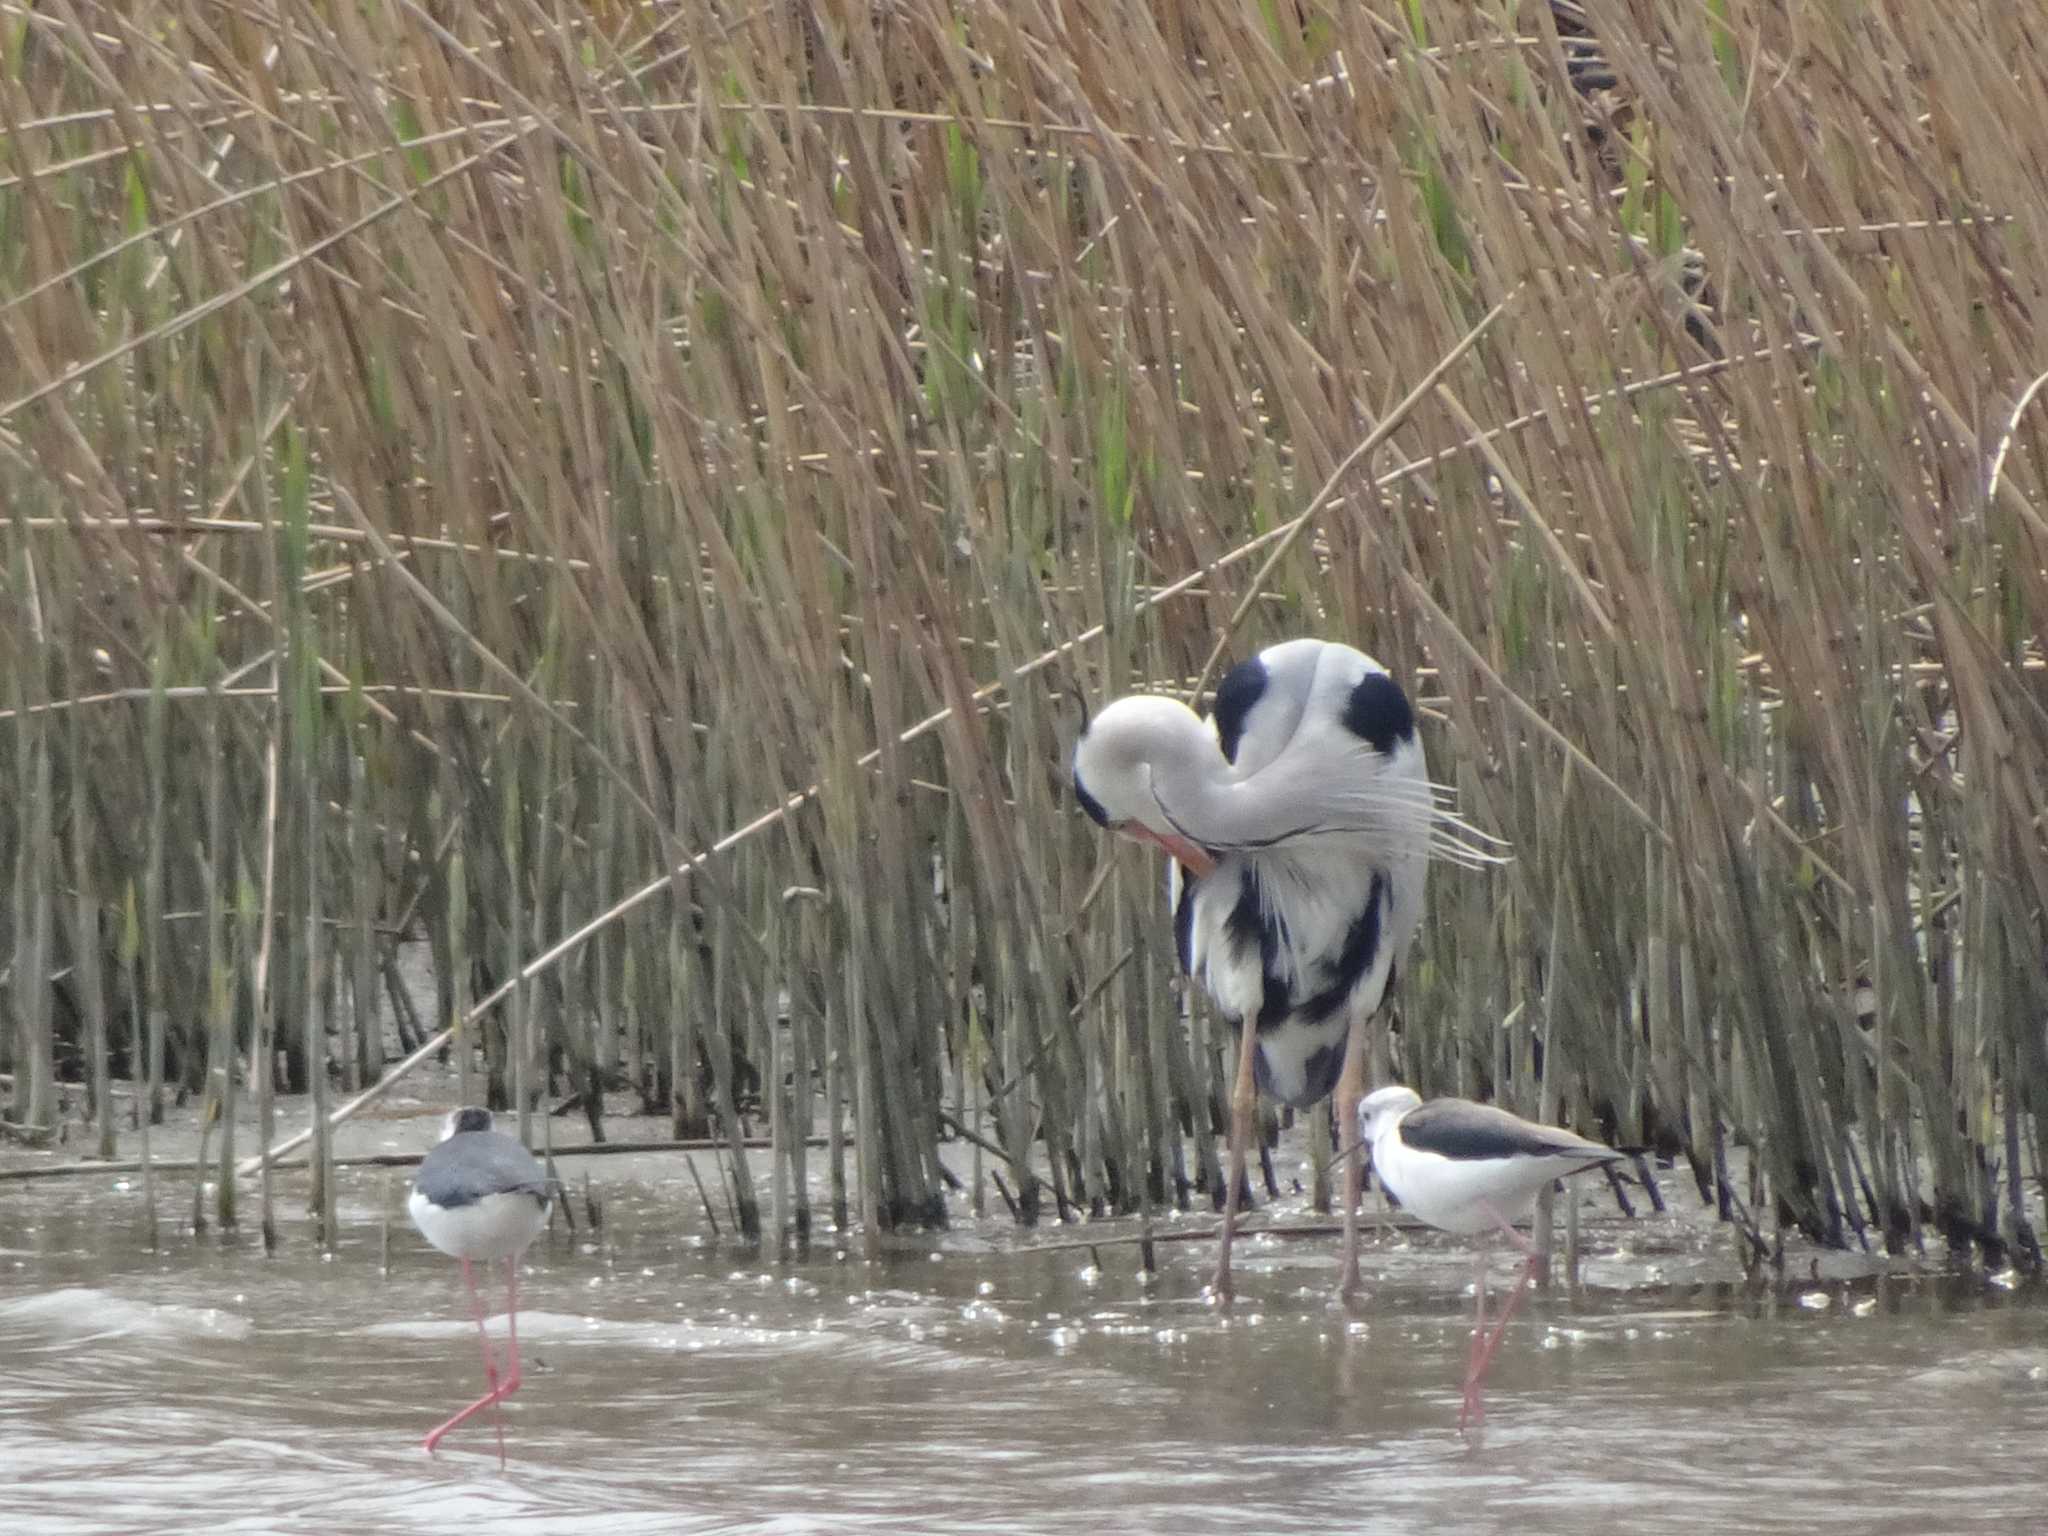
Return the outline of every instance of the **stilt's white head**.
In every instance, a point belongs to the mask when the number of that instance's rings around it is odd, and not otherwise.
[[[1404,1115],[1421,1105],[1422,1099],[1414,1090],[1403,1085],[1391,1085],[1376,1090],[1360,1101],[1358,1109],[1360,1141],[1369,1147],[1375,1144],[1380,1136],[1391,1130]]]

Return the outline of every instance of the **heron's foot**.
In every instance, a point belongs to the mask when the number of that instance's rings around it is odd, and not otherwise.
[[[1339,1274],[1334,1293],[1333,1300],[1336,1305],[1345,1306],[1358,1299],[1363,1291],[1363,1286],[1360,1268],[1356,1254],[1348,1256],[1340,1262]]]
[[[1219,1306],[1227,1307],[1235,1300],[1235,1292],[1230,1268],[1226,1262],[1219,1262],[1208,1287],[1211,1299]]]

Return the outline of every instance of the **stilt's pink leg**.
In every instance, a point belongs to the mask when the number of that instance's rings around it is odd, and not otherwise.
[[[448,1433],[487,1407],[494,1407],[519,1387],[521,1379],[516,1334],[516,1257],[508,1260],[508,1324],[509,1358],[506,1376],[500,1381],[491,1362],[487,1333],[485,1337],[486,1364],[490,1377],[490,1390],[430,1432],[425,1439],[425,1447],[430,1454]],[[505,1455],[500,1422],[499,1441],[502,1467]],[[483,1328],[480,1298],[478,1304],[479,1327]],[[464,1262],[465,1275],[469,1274],[469,1264]]]
[[[1500,1229],[1519,1250],[1530,1259],[1537,1259],[1541,1256],[1530,1239],[1525,1238],[1510,1222],[1489,1204],[1485,1207],[1496,1221]]]
[[[1484,1328],[1483,1313],[1475,1333],[1476,1353],[1468,1372],[1465,1405],[1461,1415],[1461,1429],[1469,1418],[1474,1421],[1483,1420],[1484,1412],[1480,1391],[1482,1381],[1503,1339],[1505,1330],[1525,1291],[1533,1284],[1540,1257],[1533,1244],[1522,1236],[1499,1212],[1488,1207],[1499,1227],[1526,1256],[1518,1281],[1490,1333]],[[1483,1250],[1480,1263],[1484,1266]]]
[[[489,1396],[492,1402],[492,1418],[500,1459],[501,1471],[506,1463],[506,1453],[502,1410],[499,1404],[508,1389],[494,1371],[489,1382]],[[517,1385],[516,1343],[511,1346],[510,1363],[508,1367],[512,1384]],[[508,1311],[508,1328],[511,1324],[511,1316]]]
[[[1475,1393],[1501,1342],[1506,1328],[1523,1294],[1533,1283],[1537,1261],[1532,1258],[1524,1262],[1519,1280],[1511,1293],[1510,1298],[1481,1350],[1472,1381],[1472,1388]]]
[[[521,1382],[516,1326],[517,1304],[516,1295],[517,1255],[507,1259],[507,1314],[508,1324],[507,1373],[502,1382],[493,1385],[493,1419],[499,1447],[501,1470],[506,1466],[502,1400],[518,1388]]]
[[[495,1397],[498,1391],[499,1376],[487,1332],[485,1307],[475,1282],[469,1260],[463,1259],[462,1264],[465,1280],[469,1288],[482,1342],[487,1395]],[[494,1405],[493,1418],[502,1467],[505,1462],[505,1452],[502,1413]]]
[[[1475,1318],[1470,1340],[1459,1424],[1462,1431],[1471,1422],[1483,1419],[1483,1407],[1478,1390],[1482,1356],[1487,1338],[1486,1317],[1486,1281],[1487,1251],[1483,1246],[1475,1257]]]
[[[497,1403],[502,1395],[502,1389],[495,1388],[428,1433],[425,1440],[425,1447],[431,1455],[441,1439],[454,1429],[484,1409]]]
[[[497,1382],[497,1368],[488,1336],[485,1307],[475,1281],[470,1260],[464,1258],[461,1262],[462,1273],[471,1301],[471,1309],[478,1326],[487,1388],[495,1389]]]
[[[516,1318],[517,1314],[517,1256],[507,1259],[508,1315],[508,1343],[509,1353],[508,1376],[499,1391],[500,1396],[507,1396],[518,1389],[522,1380],[518,1349]]]

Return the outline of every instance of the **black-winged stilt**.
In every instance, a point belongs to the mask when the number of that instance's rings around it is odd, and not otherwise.
[[[1224,676],[1207,720],[1172,698],[1137,694],[1113,701],[1083,727],[1071,764],[1077,801],[1099,825],[1172,854],[1177,947],[1183,969],[1201,980],[1239,1036],[1239,1066],[1232,1099],[1229,1172],[1214,1289],[1221,1299],[1231,1295],[1230,1257],[1257,1086],[1296,1108],[1311,1106],[1337,1090],[1338,1127],[1349,1127],[1364,1081],[1367,1022],[1382,1003],[1421,915],[1427,862],[1432,855],[1470,864],[1492,861],[1443,807],[1429,781],[1409,699],[1381,664],[1346,644],[1298,638],[1269,647]],[[1358,1288],[1356,1208],[1362,1176],[1354,1158],[1345,1167],[1340,1298]]]
[[[460,1261],[482,1342],[487,1392],[425,1435],[424,1446],[430,1454],[447,1433],[487,1407],[494,1407],[521,1385],[516,1323],[518,1260],[545,1226],[549,1198],[543,1167],[518,1140],[494,1129],[490,1110],[465,1106],[447,1116],[441,1139],[420,1164],[408,1202],[408,1214],[423,1236],[436,1248]],[[508,1345],[506,1373],[501,1380],[486,1328],[484,1304],[472,1270],[473,1261],[489,1263],[504,1260],[507,1286]],[[501,1465],[505,1456],[502,1419],[497,1434]]]
[[[1485,1417],[1479,1387],[1524,1289],[1533,1281],[1540,1256],[1513,1224],[1530,1216],[1538,1193],[1557,1179],[1622,1159],[1625,1154],[1561,1128],[1530,1121],[1499,1108],[1449,1096],[1424,1102],[1413,1089],[1395,1084],[1375,1090],[1358,1105],[1360,1138],[1383,1185],[1413,1216],[1442,1231],[1468,1235],[1502,1231],[1527,1257],[1514,1291],[1489,1336],[1485,1320],[1487,1247],[1481,1245],[1475,1260],[1475,1320],[1460,1416],[1460,1428]]]

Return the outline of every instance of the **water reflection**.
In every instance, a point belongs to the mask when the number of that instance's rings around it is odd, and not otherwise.
[[[511,1468],[501,1475],[486,1420],[427,1459],[417,1441],[449,1401],[474,1393],[478,1354],[455,1270],[400,1228],[382,1272],[377,1186],[351,1189],[349,1239],[327,1260],[295,1228],[271,1261],[250,1240],[179,1239],[148,1255],[133,1192],[37,1186],[0,1197],[0,1445],[10,1532],[398,1530],[641,1531],[1289,1532],[1294,1531],[2029,1530],[2048,1507],[2040,1425],[2048,1406],[2048,1313],[2032,1289],[1938,1266],[1886,1279],[1852,1272],[1755,1289],[1729,1278],[1706,1239],[1679,1226],[1594,1233],[1582,1291],[1533,1297],[1495,1364],[1485,1445],[1472,1451],[1454,1430],[1465,1341],[1469,1252],[1458,1244],[1384,1234],[1366,1259],[1370,1301],[1349,1315],[1328,1306],[1331,1241],[1255,1243],[1237,1310],[1221,1315],[1200,1301],[1206,1245],[1162,1243],[1163,1273],[1143,1279],[1127,1246],[1033,1252],[994,1228],[869,1266],[826,1247],[791,1270],[688,1237],[666,1187],[614,1185],[603,1238],[548,1236],[532,1250],[521,1288],[526,1387],[504,1407]]]

